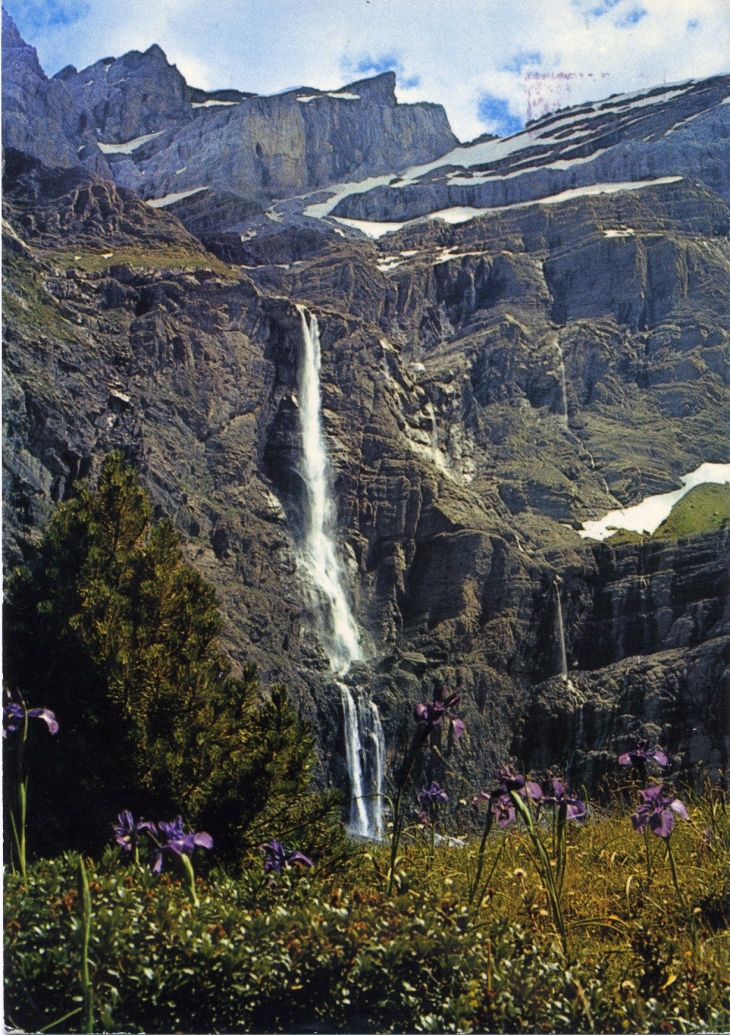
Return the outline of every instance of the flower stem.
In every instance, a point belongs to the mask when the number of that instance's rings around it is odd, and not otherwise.
[[[487,813],[477,859],[477,868],[473,885],[470,890],[468,902],[471,905],[477,892],[479,885],[483,868],[487,840],[492,824],[493,818],[491,806],[492,804],[491,799],[487,804]]]
[[[649,838],[649,830],[645,825],[643,833],[644,835],[645,852],[647,876],[647,892],[649,891],[651,884],[652,871],[651,862],[651,854]]]
[[[21,876],[25,880],[27,875],[26,823],[27,819],[27,794],[28,782],[24,772],[24,760],[28,731],[28,717],[26,705],[21,695],[22,706],[24,711],[23,724],[23,730],[18,749],[18,765],[17,769],[19,812],[17,823],[15,815],[11,812],[11,820]]]
[[[188,875],[188,889],[190,898],[193,905],[197,907],[200,904],[197,896],[195,884],[195,877],[191,859],[187,854],[182,854],[181,858]]]
[[[666,850],[673,882],[679,901],[684,911],[688,918],[693,949],[696,953],[697,945],[697,937],[696,924],[694,914],[690,909],[680,886],[671,842],[671,833],[666,840]]]
[[[411,775],[418,748],[422,745],[425,738],[417,730],[411,748],[405,758],[400,780],[393,808],[393,826],[387,888],[386,895],[391,895],[395,877],[395,863],[400,839],[402,832],[402,815],[401,810],[403,793]]]
[[[527,804],[517,791],[509,791],[510,795],[516,810],[525,822],[526,828],[534,849],[534,856],[551,909],[558,932],[565,957],[568,958],[568,940],[560,901],[560,897],[556,884],[550,859],[535,826],[532,814]]]
[[[502,839],[500,846],[490,871],[484,883],[481,893],[477,899],[477,910],[480,909],[487,891],[500,860],[506,843],[506,834]]]
[[[83,1025],[82,1030],[85,1034],[94,1032],[93,1002],[93,990],[89,973],[89,949],[91,929],[91,898],[87,874],[83,858],[79,855],[82,913],[82,934],[83,938],[82,951],[81,979],[83,999]]]

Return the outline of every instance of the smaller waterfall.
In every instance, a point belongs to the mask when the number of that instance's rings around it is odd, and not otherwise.
[[[382,794],[385,757],[385,737],[377,705],[370,700],[369,707],[372,724],[370,735],[372,740],[374,756],[373,790],[375,795],[372,799],[372,815],[375,838],[381,839],[383,831],[383,803]]]
[[[556,618],[559,652],[560,675],[564,681],[567,681],[568,675],[564,625],[561,597],[559,585],[559,579],[556,578],[553,584],[555,592],[556,602]]]
[[[353,833],[368,837],[369,827],[369,819],[363,779],[363,756],[357,710],[350,690],[345,684],[340,684],[344,718],[344,727],[346,758],[350,784],[352,802],[351,807],[350,828]]]
[[[361,691],[357,691],[357,704],[350,688],[343,683],[339,683],[343,708],[345,748],[351,796],[351,805],[349,829],[351,833],[363,837],[378,839],[382,836],[383,825],[382,792],[385,746],[383,730],[377,706]]]
[[[558,358],[558,371],[560,379],[562,408],[562,417],[564,425],[568,427],[568,406],[567,399],[566,376],[563,353],[559,337],[556,337],[555,341]]]

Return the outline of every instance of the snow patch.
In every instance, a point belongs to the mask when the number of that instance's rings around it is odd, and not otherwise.
[[[152,199],[148,199],[146,203],[153,208],[161,208],[166,207],[176,202],[199,193],[211,189],[207,186],[204,186],[185,191],[171,193],[159,198]]]
[[[358,230],[375,239],[376,239],[390,232],[396,231],[406,225],[404,222],[380,222],[352,219],[337,217],[333,217],[340,223],[351,227]]]
[[[150,140],[160,135],[164,131],[159,131],[141,136],[119,144],[106,144],[98,141],[98,148],[105,154],[130,154],[137,149]]]
[[[377,268],[382,272],[388,272],[402,265],[404,260],[396,256],[391,256],[376,262]]]
[[[309,205],[304,210],[303,214],[313,218],[323,218],[330,214],[342,199],[353,194],[363,193],[380,186],[385,186],[391,183],[395,178],[392,174],[373,176],[361,181],[352,181],[329,186],[326,190],[331,193],[326,201]]]
[[[340,100],[354,101],[361,100],[360,95],[355,94],[345,91],[340,92],[328,92],[296,97],[297,101],[301,103],[308,103],[316,99],[324,97],[328,97]]]
[[[462,223],[495,210],[494,208],[481,208],[465,206],[455,206],[450,208],[439,210],[429,214],[427,218],[432,220],[438,219],[451,224],[457,224]]]
[[[481,208],[462,206],[445,209],[430,213],[427,218],[432,219],[442,219],[447,222],[456,223],[464,222],[482,215],[506,211],[536,205],[544,205],[559,204],[583,196],[613,193],[672,183],[682,180],[682,176],[667,176],[649,180],[631,181],[612,183],[598,183],[565,190],[556,194],[503,206],[497,206],[489,208]]]
[[[227,101],[211,99],[203,102],[192,102],[192,108],[207,108],[215,106],[234,106],[240,103],[239,101]]]
[[[730,483],[730,463],[724,464],[704,463],[694,471],[680,478],[684,487],[667,493],[648,497],[635,506],[611,511],[599,520],[584,522],[579,534],[584,538],[604,540],[618,530],[626,530],[640,533],[653,534],[659,526],[669,515],[674,505],[691,489],[698,485],[709,483],[721,484]]]

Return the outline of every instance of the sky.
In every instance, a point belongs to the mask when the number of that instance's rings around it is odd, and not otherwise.
[[[518,131],[529,119],[568,105],[730,71],[730,0],[204,0],[3,0],[25,39],[37,48],[42,67],[50,76],[69,63],[81,69],[101,58],[159,44],[191,85],[209,89],[232,88],[265,94],[305,85],[329,90],[392,68],[396,73],[399,102],[430,101],[444,104],[455,134],[464,142],[486,132],[504,135]]]

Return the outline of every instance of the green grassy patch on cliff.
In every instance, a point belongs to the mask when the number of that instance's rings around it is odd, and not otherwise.
[[[673,539],[727,527],[730,523],[730,484],[701,484],[692,489],[674,505],[670,514],[659,526],[654,533],[654,538],[666,538]]]
[[[127,266],[138,269],[195,271],[200,270],[210,270],[227,279],[239,279],[236,271],[208,252],[192,250],[180,245],[156,245],[147,246],[120,246],[104,250],[81,247],[53,250],[45,253],[44,257],[55,266],[65,269],[77,269],[87,272],[102,272],[116,266]]]
[[[45,333],[61,339],[73,339],[74,333],[72,323],[60,314],[58,302],[41,284],[37,267],[24,256],[14,255],[5,258],[2,296],[3,310],[5,321],[16,326],[26,326],[31,327],[35,336]]]

